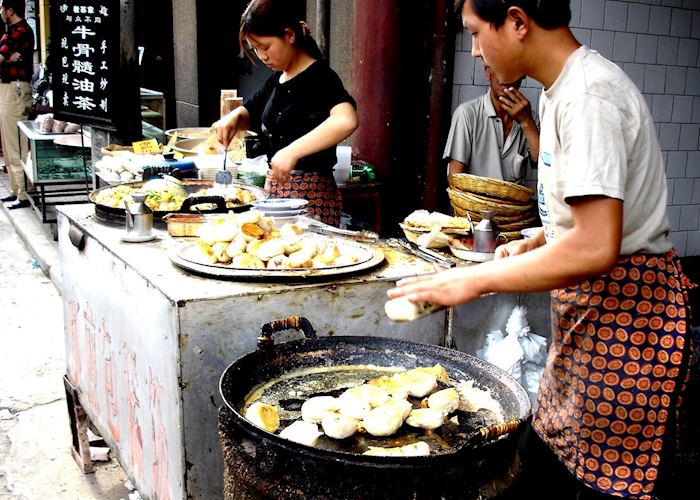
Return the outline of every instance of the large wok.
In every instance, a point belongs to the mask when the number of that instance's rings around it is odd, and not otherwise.
[[[307,319],[293,317],[263,325],[257,350],[242,357],[227,367],[220,380],[220,392],[226,407],[220,410],[220,435],[226,461],[225,480],[227,490],[247,491],[246,495],[235,494],[232,498],[487,498],[503,492],[518,474],[517,442],[530,418],[531,407],[527,393],[511,376],[491,364],[461,352],[437,346],[386,338],[345,336],[317,337]],[[278,380],[295,380],[298,374],[328,370],[327,380],[332,381],[337,367],[357,367],[361,370],[368,366],[411,368],[441,364],[453,380],[475,380],[478,387],[489,389],[502,406],[505,422],[496,424],[485,419],[480,427],[478,414],[471,421],[473,428],[464,439],[450,441],[445,435],[443,449],[425,457],[384,457],[366,456],[352,449],[358,443],[341,445],[336,449],[311,447],[288,441],[253,425],[243,417],[246,405]],[[287,329],[301,329],[307,338],[275,345],[272,333]],[[372,446],[399,446],[399,439],[382,438],[384,442],[372,442]],[[362,436],[354,439],[360,443],[377,438]]]
[[[202,213],[226,213],[230,210],[237,212],[248,210],[252,204],[239,204],[233,207],[227,207],[223,198],[219,196],[188,197],[178,211],[154,211],[153,216],[155,221],[161,221],[165,215],[175,212],[190,212],[191,207],[201,203],[210,203],[217,206],[214,208],[196,211]],[[97,203],[96,198],[99,193],[120,186],[127,186],[137,189],[143,187],[144,181],[136,181],[103,187],[93,191],[89,195],[89,201],[95,204],[98,215],[105,219],[125,220],[125,207],[113,207]],[[195,180],[185,179],[181,181],[186,191],[190,195],[204,189],[214,187],[214,180]],[[257,186],[234,181],[233,184],[249,191],[254,194],[257,200],[269,198],[269,192]]]

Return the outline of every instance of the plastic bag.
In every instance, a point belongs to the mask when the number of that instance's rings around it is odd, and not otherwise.
[[[242,180],[243,182],[261,187],[263,187],[265,183],[267,173],[269,169],[269,164],[267,155],[261,155],[255,158],[245,158],[237,168],[238,178]]]
[[[511,313],[506,323],[506,336],[500,330],[494,331],[487,335],[484,347],[477,351],[477,356],[499,367],[518,380],[528,393],[534,405],[535,400],[546,361],[547,339],[531,331],[526,319],[527,309],[523,306],[516,306]]]

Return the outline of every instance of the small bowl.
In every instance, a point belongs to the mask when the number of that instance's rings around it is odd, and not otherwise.
[[[479,252],[472,250],[467,246],[463,244],[460,240],[451,240],[449,246],[450,250],[454,256],[462,260],[474,262],[485,262],[493,259],[496,253],[492,252]]]

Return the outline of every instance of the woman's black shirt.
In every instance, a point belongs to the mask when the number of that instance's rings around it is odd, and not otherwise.
[[[274,73],[256,94],[244,104],[250,116],[250,129],[257,132],[267,133],[271,134],[271,149],[269,153],[270,159],[279,150],[314,129],[330,116],[330,110],[339,103],[347,102],[356,108],[356,102],[345,89],[339,77],[325,62],[317,61],[287,82],[280,83],[281,72]],[[303,158],[295,165],[295,170],[325,174],[330,175],[337,160],[335,146]]]

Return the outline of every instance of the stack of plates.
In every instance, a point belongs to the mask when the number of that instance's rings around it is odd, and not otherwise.
[[[304,199],[290,198],[273,198],[262,200],[256,200],[252,202],[253,209],[262,212],[265,216],[274,218],[276,223],[291,222],[295,222],[299,216],[307,215],[307,207],[308,201]]]

